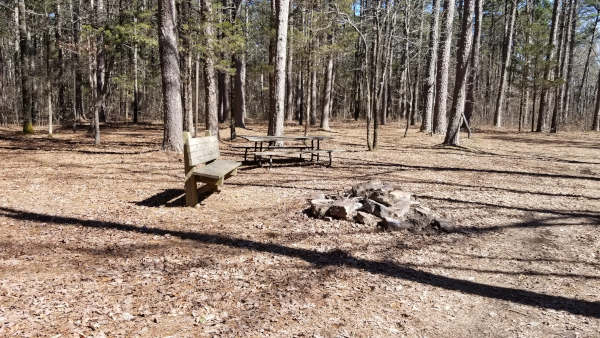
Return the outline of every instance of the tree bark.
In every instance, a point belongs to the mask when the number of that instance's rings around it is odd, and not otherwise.
[[[26,134],[33,134],[33,130],[31,108],[31,99],[30,88],[31,84],[29,68],[31,49],[28,31],[27,30],[27,17],[25,4],[24,0],[18,0],[18,16],[19,38],[19,48],[20,52],[19,59],[19,65],[21,77],[22,116],[23,118],[23,132]]]
[[[600,130],[600,76],[598,76],[597,89],[596,100],[594,112],[593,121],[591,130],[594,131],[599,132]]]
[[[469,60],[473,36],[473,24],[474,0],[464,0],[463,7],[462,30],[457,53],[456,76],[454,90],[454,98],[451,110],[450,123],[445,137],[444,144],[456,146],[460,144],[459,134],[460,128],[463,122],[466,93],[466,84],[469,71]]]
[[[285,96],[286,74],[287,41],[288,27],[289,0],[273,0],[275,3],[275,13],[277,21],[277,34],[275,50],[274,98],[272,110],[271,122],[273,127],[271,135],[276,136],[282,136],[284,132],[285,108]]]
[[[425,100],[422,123],[420,130],[424,132],[431,133],[432,131],[432,122],[434,102],[435,85],[436,75],[436,68],[438,49],[439,27],[440,0],[432,0],[432,10],[429,41],[429,51],[425,74],[426,78],[424,85],[423,92],[425,96]]]
[[[73,124],[73,131],[76,130],[78,121],[83,117],[83,102],[82,85],[83,77],[81,69],[80,52],[81,48],[80,46],[81,42],[80,29],[81,31],[80,16],[81,0],[70,0],[70,4],[73,14],[72,19],[73,41],[75,45],[75,53],[73,54],[74,80],[74,101]]]
[[[549,36],[549,40],[547,48],[546,63],[544,71],[544,82],[547,83],[552,80],[551,64],[555,59],[558,25],[560,17],[559,11],[560,4],[560,0],[555,0],[553,6],[551,28]],[[542,87],[540,95],[540,100],[538,118],[536,132],[542,132],[546,126],[545,122],[547,113],[548,87],[545,83]]]
[[[510,16],[508,19],[507,29],[504,42],[503,50],[501,76],[496,103],[496,107],[494,115],[494,125],[497,129],[502,126],[502,118],[506,93],[508,85],[508,78],[512,55],[512,50],[514,30],[515,21],[517,5],[517,0],[511,0],[511,11]]]
[[[329,123],[331,103],[332,80],[333,76],[333,55],[329,52],[325,74],[325,81],[323,90],[323,96],[322,100],[323,102],[322,107],[320,127],[325,130],[330,130]]]
[[[205,117],[206,129],[211,133],[209,134],[219,136],[219,130],[217,104],[217,84],[215,72],[215,57],[213,48],[214,40],[214,32],[212,24],[213,12],[211,0],[200,0],[201,4],[201,17],[206,48],[206,53],[204,63],[206,102]]]
[[[433,132],[437,134],[441,134],[445,132],[447,128],[447,108],[448,86],[448,81],[450,62],[450,56],[452,44],[452,35],[454,14],[455,0],[444,0],[444,26],[442,32],[442,37],[440,43],[441,52],[438,56],[437,76],[436,85],[436,97],[434,109],[434,123]]]
[[[475,104],[475,91],[478,87],[479,77],[480,51],[481,45],[481,34],[483,14],[483,6],[484,0],[475,0],[475,17],[473,45],[471,53],[471,65],[467,85],[467,96],[465,106],[465,120],[470,127]]]
[[[292,37],[290,34],[288,37],[288,51],[286,71],[287,75],[286,76],[286,120],[289,122],[293,121],[294,113],[294,90],[293,67],[293,52]],[[290,17],[290,32],[293,28],[293,23]]]
[[[183,118],[181,96],[181,82],[178,58],[178,50],[176,14],[175,0],[158,0],[158,9],[159,23],[158,27],[160,60],[161,66],[164,119],[164,136],[162,146],[163,150],[179,152],[183,152],[183,137],[182,128]]]

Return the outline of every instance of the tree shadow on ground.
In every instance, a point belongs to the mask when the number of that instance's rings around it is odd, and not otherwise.
[[[525,144],[548,145],[554,147],[572,147],[581,148],[596,149],[600,149],[600,144],[596,143],[592,141],[580,141],[574,140],[567,138],[561,139],[548,137],[544,138],[536,137],[537,138],[525,137],[521,136],[512,134],[496,135],[487,136],[491,139],[495,139],[508,142],[512,142],[520,144]]]
[[[546,178],[551,178],[570,179],[581,180],[600,181],[600,177],[588,176],[580,176],[563,174],[541,173],[521,171],[490,169],[469,168],[434,166],[414,165],[365,160],[358,160],[350,158],[343,158],[348,162],[355,162],[348,165],[355,168],[358,167],[372,168],[381,167],[386,167],[403,169],[408,170],[412,169],[415,170],[428,170],[436,172],[436,171],[463,172],[472,172],[492,174],[499,174],[516,175]]]
[[[80,226],[101,229],[107,229],[162,236],[167,235],[186,240],[191,240],[209,245],[219,245],[234,248],[290,257],[300,259],[312,264],[317,268],[332,266],[346,267],[379,275],[411,281],[448,290],[525,305],[568,312],[574,314],[596,318],[600,318],[600,302],[595,302],[561,296],[550,295],[516,288],[497,286],[444,276],[401,265],[393,262],[369,260],[355,257],[339,249],[326,252],[286,246],[274,243],[266,243],[216,234],[169,230],[151,227],[140,227],[119,223],[90,220],[35,213],[4,207],[0,207],[1,216],[14,219],[42,223]]]

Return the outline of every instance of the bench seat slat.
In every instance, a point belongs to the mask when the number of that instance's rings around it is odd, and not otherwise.
[[[229,160],[218,159],[204,166],[194,168],[194,176],[201,177],[217,181],[221,179],[236,169],[241,166],[241,163]]]

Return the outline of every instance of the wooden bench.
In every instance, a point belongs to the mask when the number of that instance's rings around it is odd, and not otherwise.
[[[184,132],[184,152],[185,174],[185,193],[187,206],[194,206],[198,203],[199,197],[199,192],[197,188],[198,181],[207,184],[203,187],[203,191],[216,192],[220,191],[225,179],[237,174],[237,168],[241,166],[241,163],[233,161],[220,159],[219,144],[217,136],[211,136],[192,138],[189,132]]]

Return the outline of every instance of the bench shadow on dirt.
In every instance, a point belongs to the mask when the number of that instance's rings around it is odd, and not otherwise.
[[[99,229],[106,229],[161,236],[168,235],[186,240],[191,240],[208,245],[219,245],[227,247],[290,257],[300,259],[312,264],[317,268],[323,268],[329,266],[334,266],[350,268],[384,276],[406,280],[458,292],[506,301],[519,304],[567,312],[594,318],[600,318],[600,302],[595,302],[561,296],[555,296],[516,288],[497,286],[450,277],[423,271],[417,268],[386,261],[379,261],[357,258],[340,249],[324,252],[287,246],[275,243],[267,243],[217,234],[169,230],[153,227],[141,227],[114,222],[107,222],[29,212],[10,208],[0,207],[0,216],[13,219],[41,223],[80,226]]]

